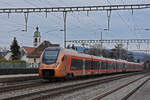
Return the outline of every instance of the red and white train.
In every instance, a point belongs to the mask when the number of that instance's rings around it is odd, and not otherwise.
[[[58,47],[48,47],[50,48],[46,48],[42,54],[40,59],[39,74],[40,77],[46,79],[56,78],[61,77],[71,77],[87,75],[91,75],[109,73],[125,72],[132,71],[139,71],[143,70],[143,64],[136,63],[123,60],[117,60],[94,56],[86,54],[80,53],[76,51],[70,49],[66,49]]]

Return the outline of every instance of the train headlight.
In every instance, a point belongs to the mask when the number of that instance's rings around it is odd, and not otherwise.
[[[42,64],[40,62],[38,65],[38,68],[40,68]]]
[[[42,66],[42,62],[41,64],[40,62],[39,67]]]
[[[55,69],[58,65],[59,63],[60,62],[56,62],[54,66]]]

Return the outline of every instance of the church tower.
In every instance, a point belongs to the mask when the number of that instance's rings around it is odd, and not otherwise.
[[[38,26],[37,28],[36,26],[36,31],[34,33],[33,40],[33,44],[35,47],[39,45],[41,42],[41,36],[39,30]]]

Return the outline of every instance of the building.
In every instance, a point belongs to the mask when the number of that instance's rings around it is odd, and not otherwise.
[[[31,67],[37,67],[39,64],[40,57],[45,48],[50,47],[59,47],[59,44],[52,44],[51,42],[47,41],[45,41],[41,42],[41,37],[38,27],[36,27],[36,31],[34,32],[33,41],[33,47],[27,46],[23,46],[21,49],[21,56],[22,54],[21,60],[25,60],[27,63],[31,64]]]

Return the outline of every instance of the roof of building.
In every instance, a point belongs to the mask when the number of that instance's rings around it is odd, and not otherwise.
[[[30,53],[34,51],[35,49],[35,47],[32,47],[24,46],[22,47],[26,50],[24,51],[29,54]]]
[[[40,58],[41,55],[45,48],[50,47],[59,47],[59,44],[52,44],[48,41],[44,41],[37,47],[29,47],[25,46],[23,47],[26,51],[28,59],[29,58]]]

